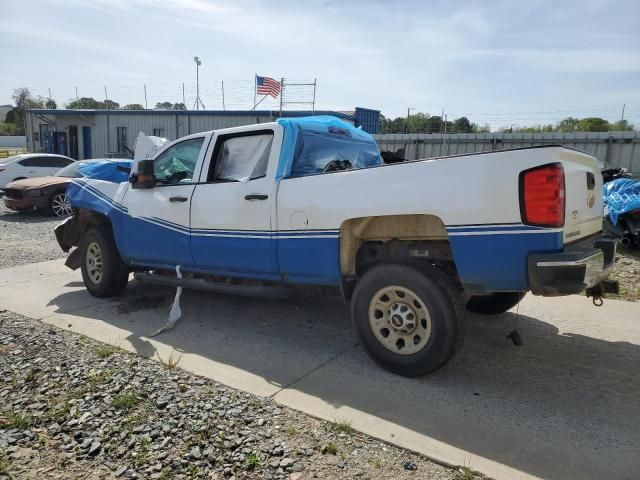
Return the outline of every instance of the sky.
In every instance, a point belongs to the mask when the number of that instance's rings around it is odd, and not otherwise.
[[[248,109],[252,107],[254,74],[285,78],[285,108],[302,109],[313,99],[313,86],[293,86],[317,81],[316,109],[351,110],[357,106],[379,109],[386,117],[405,116],[408,108],[438,116],[444,110],[449,120],[464,115],[477,124],[490,123],[493,129],[511,125],[554,123],[568,116],[599,116],[615,122],[620,119],[625,104],[625,118],[640,128],[640,3],[636,0],[532,0],[452,1],[274,0],[0,0],[0,104],[11,103],[13,89],[27,85],[35,95],[52,96],[61,107],[79,95],[103,99],[107,97],[120,103],[145,103],[145,85],[149,108],[159,101],[183,101],[192,109],[196,91],[196,66],[192,57],[198,56],[202,63],[199,72],[200,98],[207,109],[222,109],[223,80],[225,109]],[[267,99],[258,108],[279,108],[279,100]]]

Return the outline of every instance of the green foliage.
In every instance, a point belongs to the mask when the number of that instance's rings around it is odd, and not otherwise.
[[[112,400],[112,405],[116,408],[123,410],[128,410],[132,408],[139,403],[140,399],[138,395],[134,392],[129,392],[131,393],[127,393],[114,396]]]
[[[14,123],[4,122],[0,122],[0,136],[12,136],[16,135],[16,126]]]
[[[81,98],[71,101],[67,106],[68,109],[117,109],[121,106],[119,103],[109,99],[105,99],[104,101],[99,101],[91,97],[81,97]]]
[[[252,470],[259,466],[260,464],[260,460],[258,456],[254,454],[249,454],[246,458],[246,463],[247,469]]]
[[[123,110],[144,110],[144,106],[141,104],[127,104],[122,107]]]
[[[604,132],[609,131],[609,122],[601,118],[595,117],[590,117],[588,118],[584,118],[579,121],[578,126],[579,131],[592,132]]]
[[[154,109],[159,110],[187,110],[187,109],[184,103],[174,103],[167,101],[163,101],[165,102],[160,102],[156,103]]]

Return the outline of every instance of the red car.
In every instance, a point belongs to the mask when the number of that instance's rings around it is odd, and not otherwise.
[[[7,207],[16,211],[27,211],[35,209],[42,210],[47,210],[52,214],[62,218],[72,215],[72,210],[65,193],[66,189],[72,178],[78,178],[83,176],[78,171],[78,167],[98,160],[76,161],[60,170],[53,176],[24,179],[11,182],[4,187],[4,202]]]

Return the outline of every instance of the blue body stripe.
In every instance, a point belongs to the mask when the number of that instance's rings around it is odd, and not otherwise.
[[[126,208],[84,182],[74,180],[66,189],[73,206],[95,210],[108,216],[113,224],[117,246],[123,258],[135,265],[162,268],[172,268],[179,264],[187,271],[305,284],[339,285],[341,280],[339,229],[274,231],[207,229],[194,229],[159,218],[135,218],[128,215]],[[458,273],[463,283],[472,289],[492,291],[524,291],[528,289],[527,258],[531,252],[557,252],[563,249],[562,232],[523,225],[488,225],[453,225],[447,227],[452,251]]]

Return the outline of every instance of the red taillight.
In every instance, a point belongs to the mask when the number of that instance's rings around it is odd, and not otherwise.
[[[555,163],[527,170],[520,174],[520,188],[521,210],[523,223],[530,225],[549,227],[564,227],[565,213],[565,187],[563,166],[559,163]]]

